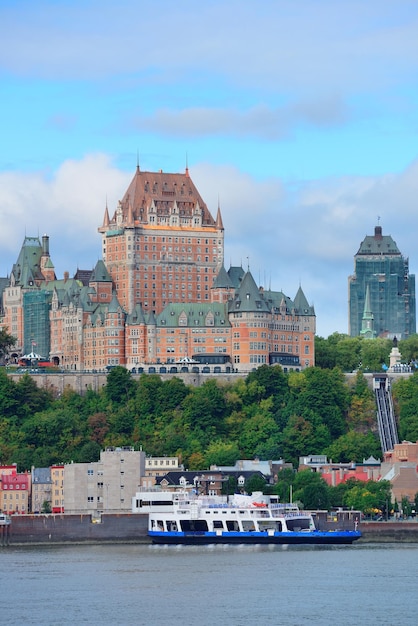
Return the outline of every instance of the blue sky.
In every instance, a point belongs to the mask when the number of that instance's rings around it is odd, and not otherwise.
[[[417,273],[418,131],[418,2],[410,0],[316,0],[210,1],[166,0],[0,1],[0,102],[1,112],[0,171],[0,276],[8,275],[25,236],[49,233],[51,255],[58,275],[92,267],[100,256],[100,238],[97,232],[107,203],[112,213],[133,176],[139,154],[140,169],[179,172],[186,166],[213,214],[220,202],[225,229],[225,266],[248,263],[257,282],[294,296],[300,283],[317,312],[317,334],[325,337],[335,331],[347,332],[347,277],[353,270],[353,257],[365,235],[372,234],[379,215],[384,234],[391,234],[404,255],[410,257],[410,270]]]

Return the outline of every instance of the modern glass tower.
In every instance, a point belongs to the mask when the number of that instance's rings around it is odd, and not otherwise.
[[[405,339],[416,331],[415,275],[409,273],[409,259],[403,257],[392,237],[382,235],[382,226],[375,226],[374,236],[366,236],[354,258],[355,267],[353,275],[348,278],[349,298],[349,334],[354,337],[360,335],[364,326],[363,318],[367,307],[367,316],[373,320],[373,335],[391,338]]]

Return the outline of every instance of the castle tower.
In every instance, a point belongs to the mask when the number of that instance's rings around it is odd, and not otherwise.
[[[134,177],[111,219],[106,208],[103,224],[98,230],[102,235],[102,248],[103,260],[114,283],[119,302],[129,314],[140,303],[144,312],[160,313],[170,302],[211,302],[210,289],[223,263],[224,243],[224,230],[219,209],[214,219],[190,177],[188,169],[182,174],[168,174],[161,172],[142,172],[138,165]]]

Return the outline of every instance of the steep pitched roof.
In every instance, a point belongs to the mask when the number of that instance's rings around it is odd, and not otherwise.
[[[138,325],[145,324],[145,318],[143,310],[141,304],[136,304],[136,305],[133,310],[132,313],[128,314],[126,318],[126,325]]]
[[[90,277],[90,283],[97,282],[112,282],[112,279],[103,261],[102,260],[98,260],[94,269]]]
[[[293,307],[296,313],[300,315],[314,315],[314,307],[309,304],[300,285],[297,292],[295,298]]]
[[[224,288],[229,289],[233,288],[233,284],[229,275],[226,271],[224,266],[223,264],[214,280],[213,287],[213,288],[217,289]]]
[[[379,255],[400,256],[401,254],[396,243],[391,236],[386,236],[382,235],[382,227],[377,225],[373,236],[366,236],[362,242],[356,256],[369,255]]]
[[[111,301],[108,306],[108,312],[111,313],[116,313],[120,310],[122,310],[122,308],[115,294],[114,293]]]
[[[176,173],[154,172],[140,171],[139,165],[130,184],[120,203],[124,222],[142,221],[147,219],[147,211],[153,205],[157,214],[168,215],[175,205],[180,216],[192,217],[197,204],[202,212],[202,225],[216,226],[215,221],[189,175],[188,168],[184,174]],[[116,211],[111,221],[112,224],[116,219]]]
[[[11,274],[13,277],[14,283],[23,287],[33,287],[36,280],[39,281],[44,279],[40,267],[41,258],[43,253],[43,249],[38,237],[25,237],[24,241],[17,260],[13,266]]]
[[[228,275],[231,281],[233,286],[237,289],[240,285],[243,277],[245,273],[242,267],[240,266],[231,266],[228,271]]]
[[[230,312],[236,311],[245,312],[270,312],[270,308],[268,303],[265,299],[263,294],[259,290],[250,271],[247,271],[244,276],[239,287],[236,292],[234,299],[230,302],[229,307]]]

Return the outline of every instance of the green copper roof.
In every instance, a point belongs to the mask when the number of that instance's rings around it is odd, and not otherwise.
[[[208,327],[206,326],[221,327],[230,326],[227,311],[227,305],[222,303],[174,303],[167,306],[157,317],[157,326],[174,327]]]
[[[382,235],[382,229],[380,226],[376,226],[374,236],[366,236],[361,244],[356,256],[359,255],[391,255],[400,256],[401,254],[396,243],[391,236],[386,236]]]

